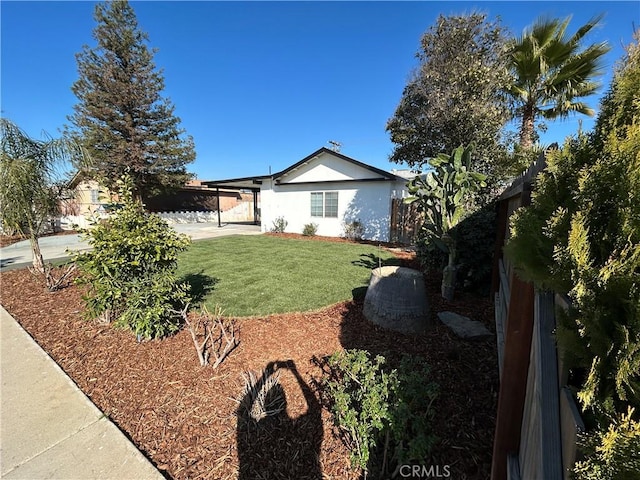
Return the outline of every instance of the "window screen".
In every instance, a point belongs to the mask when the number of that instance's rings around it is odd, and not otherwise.
[[[311,217],[323,217],[323,192],[311,192]]]
[[[325,217],[331,217],[338,218],[338,192],[325,192]]]

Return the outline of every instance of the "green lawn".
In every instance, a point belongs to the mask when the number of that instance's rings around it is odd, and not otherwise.
[[[360,290],[367,285],[371,269],[378,266],[379,260],[384,265],[398,265],[399,261],[388,252],[375,246],[355,244],[279,238],[273,236],[256,235],[252,236],[233,236],[197,241],[180,257],[178,275],[193,285],[196,302],[202,301],[211,312],[218,305],[222,307],[226,316],[249,316],[298,311],[310,311],[351,298],[354,292]]]

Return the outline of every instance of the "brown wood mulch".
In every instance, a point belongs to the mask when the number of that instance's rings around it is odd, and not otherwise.
[[[431,365],[432,379],[440,385],[440,395],[431,407],[434,411],[433,428],[440,441],[424,465],[449,465],[452,479],[480,479],[489,478],[496,408],[498,381],[495,340],[472,342],[457,339],[435,319],[436,326],[425,335],[407,336],[383,330],[364,320],[361,301],[347,301],[312,313],[295,313],[237,320],[241,343],[217,370],[199,365],[189,333],[184,330],[167,339],[138,343],[131,333],[81,319],[81,290],[74,285],[49,294],[26,269],[0,274],[2,304],[102,410],[169,479],[261,479],[357,479],[361,474],[349,468],[349,454],[321,398],[319,383],[322,373],[318,360],[342,348],[363,348],[373,353],[406,352],[425,357]],[[279,375],[286,397],[286,412],[257,425],[249,421],[238,402],[244,385],[242,373],[248,370],[259,371],[276,361],[288,362]],[[438,311],[451,310],[483,322],[493,331],[493,305],[488,299],[463,293],[450,305],[439,297],[439,277],[426,277],[433,315]],[[416,265],[411,253],[400,254],[408,265]]]

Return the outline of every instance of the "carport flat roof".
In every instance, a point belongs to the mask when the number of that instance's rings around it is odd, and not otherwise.
[[[243,189],[255,191],[259,190],[263,180],[270,178],[267,174],[266,176],[259,176],[239,178],[223,180],[209,181],[203,181],[202,184],[212,188],[219,188],[243,190]]]

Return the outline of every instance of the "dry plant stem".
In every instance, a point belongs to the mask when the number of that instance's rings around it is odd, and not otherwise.
[[[55,277],[52,272],[53,268],[51,264],[46,264],[40,269],[34,267],[30,267],[29,270],[35,277],[44,277],[47,288],[50,292],[58,291],[64,284],[64,283],[76,269],[76,265],[74,264],[69,265],[62,275],[58,278]]]
[[[227,332],[219,316],[218,315],[216,319],[222,335],[222,337],[220,337],[221,341],[223,336],[226,343],[220,355],[216,354],[214,349],[214,354],[216,357],[216,362],[212,366],[212,368],[217,368],[224,360],[239,344],[239,340],[236,339],[233,323],[229,321],[229,332]]]
[[[189,306],[188,303],[183,310],[174,312],[181,316],[188,328],[201,366],[205,366],[209,365],[209,359],[211,351],[216,358],[212,368],[217,368],[234,349],[238,346],[239,342],[236,336],[232,322],[229,322],[228,332],[221,319],[221,311],[216,311],[216,323],[212,325],[211,315],[205,309],[203,314],[204,318],[191,322],[188,317],[187,313]],[[214,329],[216,325],[219,330],[219,334],[215,342],[213,339]],[[203,331],[201,343],[198,339],[198,332],[200,328],[202,324]],[[220,346],[215,348],[219,341]]]
[[[381,471],[382,472],[385,472],[387,467],[387,458],[389,446],[390,434],[388,429],[385,436],[384,452],[383,453],[383,461]],[[381,474],[380,478],[383,478],[384,474],[382,473]]]
[[[197,353],[200,365],[204,366],[208,365],[208,354],[206,350],[207,343],[211,340],[211,331],[207,325],[207,321],[204,322],[204,340],[200,343],[197,337],[199,324],[203,322],[191,323],[189,320],[187,312],[189,305],[187,304],[183,310],[179,312],[188,328],[195,348]]]

